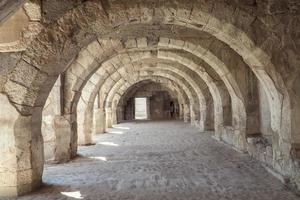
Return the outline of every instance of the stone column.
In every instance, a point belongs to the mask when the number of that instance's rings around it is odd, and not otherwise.
[[[116,113],[117,111],[114,107],[112,110],[112,125],[117,124],[117,114]]]
[[[109,106],[108,108],[105,108],[106,118],[106,124],[105,128],[107,129],[108,128],[112,128],[112,110]]]
[[[64,162],[70,160],[71,154],[71,138],[72,132],[70,120],[70,117],[65,116],[61,116],[61,85],[60,78],[58,78],[49,95],[43,109],[42,118],[42,133],[44,141],[44,153],[46,162],[53,162],[57,163]]]
[[[181,104],[179,104],[179,118],[180,120],[184,120],[184,106]]]
[[[147,110],[147,120],[150,120],[151,119],[150,108],[151,110],[150,106],[151,104],[150,103],[150,99],[148,96],[146,100],[146,104],[147,108],[146,106]]]
[[[31,108],[31,115],[23,116],[12,106],[6,96],[0,93],[1,116],[0,123],[1,130],[0,139],[0,196],[15,196],[24,194],[32,191],[40,186],[42,182],[42,177],[44,161],[43,148],[43,140],[41,130],[42,108]]]
[[[105,131],[105,125],[106,121],[105,112],[103,109],[95,109],[94,112],[94,134],[98,134],[106,132]]]
[[[191,125],[196,125],[196,113],[194,108],[194,104],[191,104],[190,107],[190,119]]]
[[[117,112],[117,116],[116,123],[120,123],[120,122],[124,121],[124,105],[120,105],[117,107],[117,111],[115,112]]]
[[[200,108],[198,116],[199,116],[199,121],[198,126],[200,131],[202,132],[206,130],[207,129],[206,124],[207,121],[209,120],[207,114],[207,104],[203,109],[199,103],[199,108]]]
[[[76,149],[72,149],[72,144],[74,143],[72,140],[72,130],[70,122],[63,116],[56,116],[54,120],[55,130],[55,134],[56,138],[55,143],[54,160],[54,162],[59,163],[61,163],[69,161],[73,156],[71,155],[76,155],[77,151],[77,147]]]
[[[81,98],[77,106],[77,127],[78,141],[78,145],[88,145],[92,143],[92,132],[93,116],[93,112],[92,114],[93,108],[89,109],[87,103],[85,103]]]
[[[76,114],[72,114],[68,115],[65,115],[63,116],[68,122],[69,123],[67,127],[69,128],[70,138],[71,144],[70,142],[71,154],[71,158],[73,158],[77,156],[78,141],[77,126],[77,118]]]
[[[190,122],[190,109],[188,105],[186,104],[184,104],[184,112],[183,110],[184,114],[184,122]]]
[[[78,144],[81,145],[89,145],[93,144],[93,108],[87,107],[85,110],[77,113],[78,115],[77,114],[78,120],[77,118],[78,126]]]

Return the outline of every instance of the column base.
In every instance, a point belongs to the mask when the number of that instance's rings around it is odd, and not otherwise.
[[[36,181],[38,182],[27,184],[25,184],[17,186],[0,186],[0,197],[10,198],[19,196],[24,195],[39,189],[42,185],[42,181]]]

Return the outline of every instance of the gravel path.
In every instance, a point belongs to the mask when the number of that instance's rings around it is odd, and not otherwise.
[[[44,175],[44,181],[47,185],[39,191],[30,195],[18,198],[20,200],[60,200],[65,199],[104,200],[112,199],[133,200],[209,200],[291,200],[300,199],[286,189],[282,184],[255,161],[245,154],[238,153],[229,147],[212,139],[208,133],[201,133],[194,127],[180,121],[163,121],[161,122],[135,122],[119,124],[114,129],[110,129],[109,133],[95,136],[96,145],[79,148],[80,157],[67,164],[53,165],[46,165]]]

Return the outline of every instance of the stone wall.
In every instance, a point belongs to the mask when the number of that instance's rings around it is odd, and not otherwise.
[[[172,100],[168,94],[167,92],[155,92],[150,99],[150,119],[156,120],[163,119],[171,119],[171,110],[170,105]],[[174,112],[175,110],[175,105],[174,107]],[[175,119],[175,116],[174,117]]]
[[[160,84],[150,83],[152,84],[144,85],[133,92],[128,94],[125,98],[124,96],[125,101],[123,107],[122,105],[123,111],[123,113],[119,115],[119,122],[121,121],[122,117],[120,116],[124,115],[125,116],[125,120],[132,120],[135,118],[134,115],[135,98],[141,97],[145,97],[148,98],[149,106],[148,105],[149,119],[153,120],[170,119],[171,119],[171,110],[170,105],[172,101],[174,105],[174,115],[173,119],[178,118],[179,118],[179,108],[178,101],[175,97],[175,99],[166,91],[163,88]]]
[[[41,14],[40,0],[32,0],[28,1],[22,0],[18,0],[16,1],[4,1],[4,5],[0,5],[0,52],[10,52],[23,51],[40,32],[43,26],[41,22],[42,19]],[[6,9],[2,11],[1,9]]]
[[[263,89],[261,85],[260,84],[258,89],[259,93],[259,108],[260,128],[260,132],[261,134],[269,139],[271,139],[273,133],[271,125],[271,115],[270,108],[266,94]]]
[[[10,168],[13,162],[15,167],[8,174],[17,177],[23,177],[25,171],[29,177],[27,181],[10,179],[0,185],[0,189],[9,185],[13,188],[11,194],[18,194],[33,190],[40,185],[43,166],[41,124],[44,131],[46,158],[56,159],[56,155],[75,155],[77,146],[77,130],[90,140],[92,139],[93,119],[100,119],[101,123],[95,126],[100,130],[104,127],[110,127],[116,120],[116,113],[120,113],[118,102],[126,95],[126,91],[146,80],[164,81],[169,93],[181,106],[181,117],[199,127],[201,131],[214,128],[215,137],[228,143],[240,151],[247,151],[253,156],[280,174],[288,178],[300,189],[300,177],[298,161],[300,157],[300,47],[299,43],[300,29],[300,5],[298,1],[273,0],[253,1],[236,0],[232,1],[198,0],[192,1],[176,0],[154,1],[125,0],[115,1],[69,1],[31,0],[23,4],[16,1],[18,6],[9,7],[8,13],[16,13],[10,18],[1,15],[0,38],[0,52],[13,52],[0,55],[0,80],[1,106],[12,113],[2,113],[3,140],[8,140],[8,145],[12,150],[6,162],[1,161],[0,172]],[[64,73],[62,110],[59,114],[56,103],[57,92],[50,92],[58,76]],[[97,94],[101,97],[100,104],[97,117],[93,116],[93,106]],[[3,145],[0,152],[7,152],[7,145]],[[9,2],[0,3],[0,10]],[[22,152],[18,152],[17,146],[22,146]],[[44,116],[42,124],[42,108],[44,108]],[[81,115],[77,117],[77,107]],[[23,152],[25,156],[18,158]]]
[[[71,156],[70,147],[71,138],[70,137],[70,124],[68,120],[61,115],[61,80],[62,79],[58,78],[50,93],[43,110],[42,115],[42,133],[44,141],[44,156],[46,162],[64,162],[69,160]]]
[[[134,118],[134,98],[129,98],[124,106],[124,113],[125,111],[124,116],[125,116],[124,120],[133,120]],[[119,118],[119,122],[120,121],[121,121],[120,119],[123,119],[121,115]]]
[[[60,79],[58,79],[51,91],[45,105],[43,110],[42,123],[42,132],[44,140],[44,150],[45,160],[50,161],[55,159],[56,143],[57,138],[56,137],[56,129],[55,118],[61,114],[61,96],[60,98],[61,88]]]

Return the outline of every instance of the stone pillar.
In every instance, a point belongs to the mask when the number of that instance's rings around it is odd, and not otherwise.
[[[215,103],[216,105],[214,106],[213,100],[211,97],[206,103],[206,109],[205,122],[204,129],[209,131],[214,130],[215,130],[215,118],[219,118],[216,116],[215,115],[215,110],[217,110],[217,103]],[[221,115],[223,116],[222,112]]]
[[[119,105],[117,108],[117,117],[116,122],[119,123],[123,121],[124,121],[124,105]]]
[[[199,129],[201,132],[205,131],[206,127],[206,121],[208,120],[207,115],[207,110],[205,109],[203,109],[199,111],[199,121],[198,125]],[[200,104],[199,107],[201,108]]]
[[[219,140],[221,140],[224,127],[223,120],[223,110],[222,106],[220,106],[214,105],[214,128],[215,138]]]
[[[94,134],[98,134],[106,132],[105,131],[105,124],[106,122],[105,111],[102,110],[104,109],[95,109],[94,112]]]
[[[150,120],[151,119],[150,108],[151,110],[150,106],[151,104],[150,103],[150,99],[151,98],[147,97],[146,102],[147,116],[147,120]]]
[[[44,163],[43,140],[41,130],[42,108],[32,108],[32,114],[27,116],[23,116],[19,113],[16,110],[10,103],[6,96],[0,93],[0,102],[1,110],[0,127],[1,127],[0,142],[0,196],[9,197],[21,195],[32,191],[41,186],[42,180],[43,167]]]
[[[43,136],[45,141],[45,136],[53,137],[52,138],[52,142],[50,143],[45,143],[44,141],[44,153],[46,162],[50,162],[61,163],[69,161],[72,156],[71,155],[72,150],[71,149],[71,145],[73,142],[71,141],[71,137],[73,133],[72,130],[70,122],[63,116],[57,115],[53,117],[51,124],[52,122],[52,134],[47,134],[44,132]],[[45,119],[43,119],[43,122],[45,122]]]
[[[105,128],[107,129],[108,128],[112,128],[112,109],[110,108],[105,108],[106,118],[106,124]]]
[[[191,104],[190,107],[190,119],[191,125],[196,125],[197,121],[196,123],[196,113],[194,108],[194,104]]]
[[[49,161],[54,161],[56,156],[55,157],[55,152],[57,148],[56,143],[56,133],[57,131],[55,121],[56,116],[60,116],[61,112],[61,84],[60,79],[59,77],[51,90],[51,91],[44,106],[42,113],[42,133],[44,141],[44,153],[46,162]]]
[[[45,160],[46,162],[51,161],[53,161],[55,158],[56,141],[55,126],[54,122],[55,120],[55,115],[48,115],[50,114],[45,115],[43,110],[42,125],[42,129],[41,127],[44,143],[44,154]]]
[[[78,145],[88,145],[92,143],[92,132],[91,130],[93,122],[92,121],[93,115],[92,111],[90,111],[86,112],[88,108],[88,106],[84,101],[80,99],[80,100],[77,107],[77,129],[78,141]]]
[[[69,161],[71,157],[76,156],[77,147],[74,147],[74,142],[72,139],[76,134],[72,127],[72,123],[74,120],[69,115],[61,116],[61,80],[62,79],[58,78],[49,95],[43,109],[42,116],[42,133],[44,141],[44,153],[46,162],[51,162],[60,163]],[[77,139],[75,143],[77,146]]]
[[[184,108],[183,104],[180,104],[179,107],[179,118],[180,120],[184,120]]]
[[[183,110],[184,116],[184,122],[190,122],[190,109],[188,105],[186,104],[184,104],[184,112]]]
[[[71,158],[73,158],[77,156],[78,141],[77,126],[77,118],[76,114],[71,114],[69,115],[64,115],[64,117],[68,122],[69,124],[67,126],[69,129],[70,134],[70,138],[71,144],[70,142],[71,154]]]
[[[113,108],[112,111],[112,125],[117,124],[117,109]]]
[[[93,116],[93,108],[89,109],[88,108],[87,112],[85,112],[84,129],[85,134],[86,138],[85,139],[86,145],[94,144],[93,143],[93,123],[94,125]]]
[[[54,120],[55,130],[55,134],[56,138],[55,143],[54,160],[54,162],[60,163],[69,161],[73,156],[71,155],[76,155],[77,151],[77,148],[72,150],[72,145],[70,144],[73,144],[72,138],[72,134],[73,134],[70,122],[63,116],[56,116]]]

